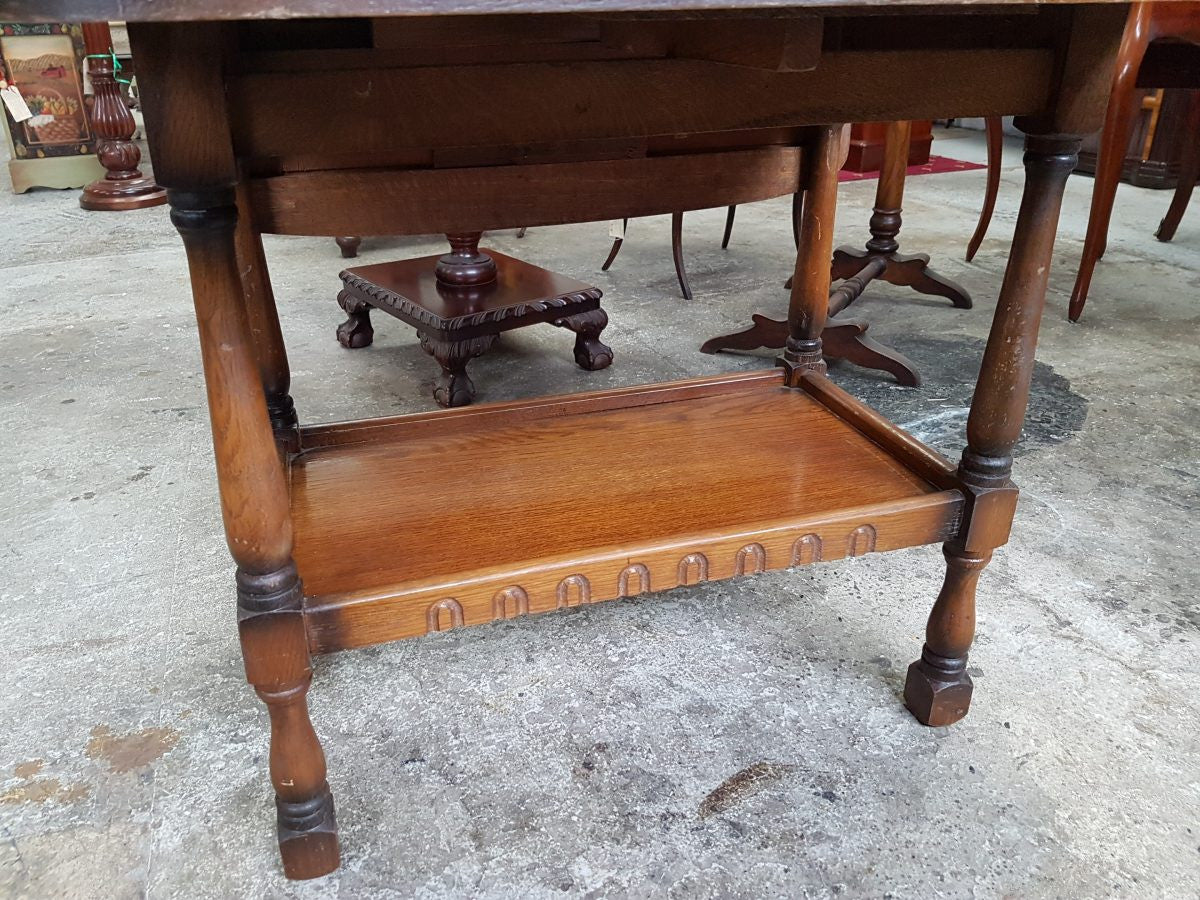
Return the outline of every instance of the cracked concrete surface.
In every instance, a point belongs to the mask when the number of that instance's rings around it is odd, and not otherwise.
[[[344,868],[311,884],[286,883],[276,858],[264,710],[244,682],[235,628],[232,571],[223,541],[185,260],[164,208],[121,214],[83,213],[73,192],[0,193],[6,237],[0,260],[0,661],[0,895],[15,897],[1196,897],[1200,887],[1200,663],[1197,657],[1200,373],[1200,212],[1195,201],[1172,245],[1152,238],[1170,195],[1121,186],[1108,256],[1099,264],[1084,322],[1072,327],[1064,314],[1084,231],[1091,179],[1072,177],[1055,254],[1029,425],[1015,469],[1023,492],[1012,540],[981,577],[972,714],[948,730],[922,728],[898,697],[943,572],[936,546],[701,586],[320,659],[311,698],[342,826]],[[752,311],[780,314],[790,254],[788,203],[784,199],[741,208],[729,250],[719,250],[723,210],[688,214],[684,238],[696,301],[677,297],[666,218],[635,220],[613,270],[598,272],[610,243],[603,223],[492,234],[487,244],[602,286],[616,361],[607,371],[585,374],[572,364],[570,335],[550,327],[520,330],[471,368],[482,402],[762,367],[769,356],[704,356],[695,350],[705,338],[745,326]],[[1001,277],[1022,181],[1019,148],[1010,143],[993,231],[972,265],[961,259],[984,187],[981,170],[910,179],[901,242],[974,293],[974,311],[878,284],[850,311],[918,364],[926,384],[907,391],[878,375],[837,366],[834,378],[951,456],[960,451],[966,407]],[[295,402],[307,422],[430,409],[434,367],[409,327],[377,315],[375,347],[349,352],[335,342],[338,255],[331,239],[266,238],[293,367]],[[842,185],[838,243],[862,244],[875,186],[872,181]],[[368,239],[364,262],[439,251],[434,238]],[[981,160],[982,140],[952,132],[933,152]]]

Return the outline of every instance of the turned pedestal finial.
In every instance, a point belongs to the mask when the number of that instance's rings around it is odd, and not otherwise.
[[[486,253],[479,250],[478,244],[483,232],[446,234],[452,250],[438,259],[435,269],[435,275],[440,283],[450,286],[476,286],[490,283],[496,280],[497,269],[495,261]]]
[[[124,100],[116,76],[115,56],[89,56],[89,75],[94,91],[91,119],[93,130],[98,140],[97,151],[98,159],[107,171],[105,177],[85,187],[79,203],[82,208],[92,210],[130,210],[159,205],[166,202],[166,192],[150,178],[145,177],[138,168],[142,154],[132,139],[137,125]]]

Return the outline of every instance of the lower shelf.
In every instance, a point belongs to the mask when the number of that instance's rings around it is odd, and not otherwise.
[[[806,375],[800,389],[785,388],[778,370],[769,371],[305,429],[290,469],[296,560],[306,588],[306,616],[314,652],[326,652],[704,581],[946,540],[958,527],[963,504],[950,464],[821,377]]]

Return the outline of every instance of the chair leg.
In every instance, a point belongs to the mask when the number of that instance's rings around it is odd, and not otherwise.
[[[677,212],[672,214],[671,236],[672,240],[672,252],[677,276],[683,297],[689,301],[693,299],[685,267],[682,248],[682,232],[683,212]]]
[[[792,197],[792,223],[793,242],[797,249],[799,248],[801,220],[803,216],[805,191],[796,191]],[[793,282],[793,276],[789,276],[784,285],[784,290],[791,290]]]
[[[624,241],[624,234],[627,229],[629,219],[623,219],[622,236],[616,238],[604,263],[602,264],[601,271],[608,271],[615,259]]]
[[[1135,113],[1134,97],[1137,74],[1150,39],[1150,3],[1133,4],[1121,44],[1098,155],[1089,220],[1079,269],[1070,301],[1068,316],[1072,322],[1077,322],[1082,314],[1096,263],[1105,251],[1112,209]]]
[[[793,243],[798,249],[800,238],[800,228],[803,215],[804,197],[804,191],[797,191],[792,196],[792,223]]]
[[[985,194],[977,227],[969,242],[966,254],[966,261],[972,261],[986,234],[993,214],[999,187],[1003,145],[1003,121],[1000,116],[986,117],[987,171]]]
[[[1195,185],[1200,176],[1200,91],[1192,92],[1189,110],[1189,121],[1180,166],[1179,180],[1171,204],[1156,233],[1157,239],[1161,241],[1171,241],[1187,207]]]
[[[726,223],[721,245],[721,249],[727,249],[730,239],[733,227],[737,205],[731,205],[728,207]]]

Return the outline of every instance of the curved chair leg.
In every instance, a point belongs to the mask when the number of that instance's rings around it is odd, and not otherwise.
[[[1189,203],[1195,185],[1200,176],[1200,91],[1194,91],[1191,96],[1188,125],[1180,166],[1179,180],[1171,204],[1156,233],[1157,239],[1161,241],[1171,241]]]
[[[985,119],[987,150],[987,178],[984,198],[977,227],[969,242],[965,259],[970,262],[974,257],[986,234],[993,214],[999,187],[1003,144],[1003,119],[998,116],[990,116]]]
[[[683,212],[672,213],[672,252],[677,276],[683,297],[690,301],[693,297],[689,284],[684,262],[682,247],[682,232]]]
[[[1135,112],[1134,95],[1137,75],[1147,46],[1151,39],[1151,3],[1136,3],[1132,6],[1121,44],[1098,155],[1089,220],[1081,261],[1070,302],[1068,315],[1071,322],[1077,322],[1082,314],[1096,263],[1104,253],[1112,209]]]
[[[602,266],[600,271],[607,271],[614,261],[624,241],[624,236],[615,238],[608,256]],[[629,219],[622,219],[623,223],[622,236],[627,229]]]
[[[523,226],[518,229],[516,236],[517,239],[521,239],[525,237],[527,229],[527,226]]]
[[[721,245],[721,249],[727,249],[730,239],[734,222],[737,205],[731,205],[728,207],[726,223]]]

